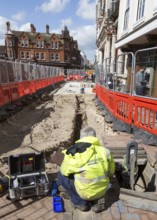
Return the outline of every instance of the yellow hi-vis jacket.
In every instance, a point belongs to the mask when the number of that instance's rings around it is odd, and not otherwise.
[[[62,175],[69,176],[70,174],[74,174],[74,182],[76,190],[81,198],[89,201],[97,199],[105,195],[108,188],[109,182],[109,177],[114,174],[115,170],[115,164],[112,156],[109,150],[105,147],[101,146],[99,140],[95,137],[85,137],[77,141],[76,141],[74,145],[68,149],[63,151],[64,155],[64,159],[61,166],[61,170]]]

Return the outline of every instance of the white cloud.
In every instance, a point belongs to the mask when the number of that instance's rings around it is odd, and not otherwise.
[[[16,21],[20,21],[24,20],[25,16],[26,15],[24,11],[20,11],[20,12],[15,13],[17,14],[12,15],[12,19]]]
[[[69,18],[68,18],[61,20],[61,27],[63,30],[64,26],[70,27],[71,26],[73,22],[70,16]]]
[[[95,52],[96,48],[96,25],[78,26],[75,28],[73,28],[68,25],[66,26],[68,27],[70,34],[70,36],[72,36],[74,40],[77,40],[79,49],[83,51],[86,55],[88,60],[89,59],[90,61],[94,61]],[[54,29],[49,32],[51,33],[56,33],[60,34],[61,32],[64,28],[62,26],[57,29]]]
[[[94,0],[95,1],[91,0],[79,0],[77,12],[76,11],[77,16],[78,16],[84,19],[89,20],[95,20],[96,18],[96,1]]]
[[[30,24],[31,23],[27,23],[22,25],[21,25],[18,30],[21,31],[26,31],[30,32],[31,31]]]
[[[81,50],[86,54],[87,58],[88,59],[92,61],[94,58],[95,51],[96,47],[96,26],[94,25],[89,25],[87,26],[77,27],[74,31],[74,29],[70,31],[70,35],[74,37],[72,38],[75,40],[77,40],[80,51]]]
[[[63,11],[66,6],[70,1],[71,0],[48,0],[42,4],[39,8],[41,11],[45,13],[50,12],[57,13]]]

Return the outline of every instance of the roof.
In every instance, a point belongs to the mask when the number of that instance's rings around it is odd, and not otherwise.
[[[55,36],[58,38],[61,38],[61,34],[47,33],[43,33],[37,32],[33,33],[31,32],[17,31],[12,31],[14,35],[18,38],[20,38],[23,34],[27,36],[29,40],[33,42],[35,39],[36,41],[37,36],[40,35],[43,37],[44,41],[49,42],[52,37]]]

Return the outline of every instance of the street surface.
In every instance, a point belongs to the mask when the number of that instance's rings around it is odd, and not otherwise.
[[[107,147],[113,147],[117,146],[122,147],[126,147],[128,141],[132,139],[132,135],[120,132],[112,132],[112,125],[106,123],[103,116],[95,104],[95,94],[92,92],[93,84],[86,82],[69,82],[62,87],[52,92],[47,96],[45,100],[38,100],[25,108],[20,112],[8,119],[8,121],[0,125],[0,175],[2,176],[7,173],[8,169],[7,158],[9,155],[32,152],[48,151],[51,155],[59,148],[63,149],[71,145],[75,140],[79,138],[79,132],[81,128],[86,125],[90,125],[96,129],[98,138],[102,144],[106,144]],[[23,220],[21,219],[33,220],[37,219],[42,220],[42,219],[65,220],[108,220],[112,219],[123,220],[155,220],[157,217],[157,213],[155,213],[144,210],[128,207],[118,198],[116,182],[115,187],[106,200],[108,205],[105,211],[96,214],[92,211],[86,212],[82,212],[78,210],[74,210],[70,201],[68,200],[64,200],[65,213],[54,213],[52,209],[52,197],[48,196],[39,198],[35,197],[21,200],[14,203],[6,199],[6,195],[3,195],[0,199],[0,219]],[[55,164],[46,163],[46,171],[51,181],[55,177],[60,168]],[[81,93],[81,88],[84,88],[84,94]]]

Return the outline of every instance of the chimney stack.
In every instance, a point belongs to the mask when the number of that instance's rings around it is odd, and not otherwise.
[[[46,33],[49,34],[49,25],[46,25]]]
[[[33,24],[30,24],[31,29],[31,33],[35,33],[36,31],[36,30]]]
[[[7,32],[10,31],[10,22],[8,20],[6,23],[7,28]]]

